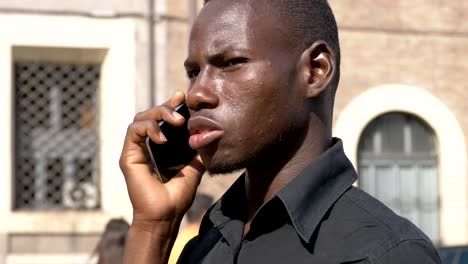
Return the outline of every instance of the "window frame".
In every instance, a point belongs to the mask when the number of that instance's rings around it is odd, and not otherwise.
[[[93,121],[95,125],[90,129],[63,128],[53,124],[46,128],[36,128],[31,131],[30,135],[18,135],[18,130],[22,124],[18,122],[18,115],[25,113],[18,113],[19,99],[15,98],[14,114],[15,116],[14,137],[15,150],[13,172],[12,210],[17,211],[53,211],[74,210],[73,206],[77,210],[99,210],[101,204],[100,200],[99,185],[100,181],[99,168],[100,161],[99,152],[99,104],[98,106],[100,89],[99,85],[101,66],[103,55],[107,51],[96,49],[51,48],[29,47],[13,47],[14,68],[23,65],[31,64],[32,69],[38,65],[51,68],[60,67],[73,67],[73,65],[90,65],[84,67],[92,67],[97,71],[99,76],[95,83],[96,89],[94,97],[92,99],[94,112]],[[67,168],[66,163],[69,158],[77,158],[82,155],[78,153],[73,154],[68,151],[67,156],[60,153],[50,153],[44,160],[54,159],[61,160],[63,167],[61,197],[62,203],[58,205],[54,205],[46,196],[47,190],[39,189],[41,184],[38,180],[46,181],[48,175],[44,174],[45,178],[38,178],[37,171],[32,173],[35,180],[31,192],[36,195],[31,199],[31,204],[28,206],[21,206],[21,202],[16,200],[18,197],[17,193],[19,181],[18,169],[21,164],[16,158],[20,155],[18,148],[21,146],[19,141],[23,140],[31,146],[31,150],[34,150],[34,146],[43,145],[46,141],[50,149],[58,149],[52,146],[62,144],[63,138],[71,139],[74,137],[90,137],[89,133],[93,133],[95,138],[92,143],[95,145],[94,153],[91,164],[91,177],[95,177],[93,186],[83,186],[83,188],[95,188],[95,190],[89,190],[97,194],[96,208],[79,208],[78,204],[74,205],[72,199],[66,199],[67,195],[64,189],[75,186],[77,183],[70,185],[65,176]],[[50,105],[43,105],[43,107],[51,110],[60,110],[61,106],[59,101],[54,101],[50,97]],[[63,111],[55,113],[50,112],[49,121],[60,119],[61,122]],[[33,160],[37,162],[36,154],[27,152],[25,157]],[[95,60],[89,61],[81,54],[87,54],[94,55]],[[19,84],[14,83],[14,91],[15,97],[18,97],[18,88]],[[58,141],[50,143],[49,140]],[[36,151],[40,151],[40,147]],[[41,169],[36,167],[36,163],[35,169]]]
[[[439,244],[440,236],[440,190],[438,185],[436,192],[430,201],[430,208],[426,208],[422,202],[422,190],[417,187],[413,190],[416,194],[409,202],[410,207],[406,208],[402,197],[405,181],[403,181],[401,173],[403,169],[411,169],[411,174],[406,176],[412,177],[410,182],[416,181],[420,188],[422,177],[420,173],[424,172],[424,168],[435,168],[435,180],[438,182],[438,165],[435,133],[430,126],[416,116],[400,112],[387,112],[373,119],[364,129],[359,140],[358,151],[358,183],[362,186],[363,190],[368,192],[379,200],[383,194],[378,192],[379,188],[382,184],[376,172],[377,168],[388,168],[392,171],[390,177],[394,178],[394,192],[391,196],[391,200],[382,200],[382,202],[399,214],[411,220],[423,230],[432,239],[435,244]],[[425,139],[430,146],[435,146],[426,152],[422,152],[415,150],[413,139],[413,132],[411,124],[416,124],[421,127],[424,127],[427,133]],[[395,133],[399,132],[402,140],[402,150],[398,151],[385,149],[385,145],[382,139],[382,133],[389,133],[385,130],[389,125],[393,126],[392,131]],[[367,142],[372,140],[372,149],[368,149],[364,150],[364,142]],[[423,226],[428,220],[438,226],[434,229],[430,226]],[[416,186],[411,184],[405,188],[413,188]],[[365,178],[363,170],[365,168],[367,172]],[[430,212],[431,217],[426,214]],[[363,182],[368,179],[370,182]],[[388,124],[393,121],[396,123]],[[383,127],[384,123],[387,127]],[[434,212],[436,216],[432,215]],[[416,218],[411,219],[412,216]]]
[[[13,154],[12,156],[14,134],[13,125],[13,89],[0,89],[0,122],[6,125],[6,129],[0,131],[0,144],[7,147],[0,149],[0,173],[9,177],[4,177],[0,186],[0,215],[4,221],[0,229],[0,234],[30,234],[43,233],[52,234],[77,233],[100,233],[110,217],[123,217],[128,220],[132,217],[131,205],[126,190],[125,182],[117,162],[127,127],[135,114],[137,101],[135,92],[136,72],[135,52],[136,46],[135,37],[136,23],[133,19],[119,18],[102,20],[94,18],[62,16],[43,16],[19,14],[0,16],[0,23],[4,25],[16,25],[12,27],[0,27],[0,34],[5,37],[0,39],[0,86],[5,87],[12,87],[13,83],[12,63],[19,54],[13,51],[18,48],[27,47],[78,49],[82,51],[91,49],[106,51],[99,57],[102,61],[102,77],[100,81],[101,90],[99,108],[100,117],[99,136],[100,144],[99,157],[101,164],[99,171],[100,178],[101,209],[94,212],[70,210],[55,212],[20,212],[12,211],[13,202],[11,193],[13,186]],[[82,58],[98,59],[93,54],[81,53]]]

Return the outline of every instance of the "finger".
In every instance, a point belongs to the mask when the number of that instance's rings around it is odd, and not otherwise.
[[[167,113],[172,113],[176,119],[177,118],[181,116],[181,115],[175,112],[175,108],[185,102],[185,94],[180,91],[176,92],[174,96],[160,106],[154,107],[147,110],[139,113],[135,116],[134,121],[149,120],[149,119],[154,120],[164,120],[162,115],[161,117],[161,115],[160,111],[164,111]]]
[[[163,104],[174,108],[175,107],[181,104],[185,101],[185,93],[181,91],[177,91],[174,95],[173,97],[172,97]]]
[[[168,188],[173,190],[172,192],[177,196],[183,194],[179,194],[180,191],[186,192],[185,195],[190,194],[194,195],[200,183],[202,177],[206,170],[206,169],[199,154],[191,162],[178,173],[168,182],[166,184]]]
[[[140,123],[132,123],[127,130],[127,135],[124,142],[124,146],[122,152],[119,162],[120,167],[124,175],[129,195],[135,210],[137,210],[138,205],[143,204],[142,200],[146,197],[139,194],[144,193],[152,193],[157,189],[161,189],[163,185],[153,176],[153,172],[146,162],[145,148],[142,142],[145,137],[146,139],[147,127]]]
[[[160,131],[158,126],[155,121],[150,121],[146,121],[134,122],[128,127],[121,156],[120,163],[122,170],[125,170],[130,167],[134,165],[146,164],[146,158],[144,146],[144,142],[147,136],[150,136],[151,139],[156,142],[162,143],[166,140],[160,136]]]
[[[165,105],[160,105],[160,106],[149,109],[145,111],[139,113],[135,115],[134,120],[134,121],[153,120],[158,121],[162,120],[167,121],[171,123],[175,122],[177,124],[184,120],[182,115],[176,112],[175,108]]]
[[[200,183],[201,177],[204,173],[205,173],[206,169],[201,158],[199,154],[197,154],[193,160],[185,167],[181,170],[178,174],[185,176],[186,181],[190,181],[189,183],[193,185],[197,185]]]
[[[142,124],[146,124],[147,130],[147,135],[155,142],[161,144],[166,143],[167,139],[164,134],[164,132],[160,122],[157,122],[152,119],[148,119],[150,120],[138,121],[142,123]],[[181,126],[185,123],[185,118],[180,114],[176,112],[171,108],[163,106],[160,106],[157,116],[164,120],[164,121],[172,126]]]

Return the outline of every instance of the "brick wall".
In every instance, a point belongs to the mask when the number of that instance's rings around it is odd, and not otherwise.
[[[339,116],[342,109],[356,96],[368,89],[383,84],[406,84],[426,89],[444,103],[453,112],[464,131],[465,137],[468,138],[468,119],[467,112],[468,86],[466,79],[468,68],[468,20],[464,19],[468,13],[468,1],[443,1],[429,0],[405,1],[331,0],[330,3],[335,12],[339,26],[342,56],[342,77],[336,101],[335,118]]]

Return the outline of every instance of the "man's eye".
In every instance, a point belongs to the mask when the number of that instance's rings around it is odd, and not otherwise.
[[[239,57],[240,58],[235,58],[227,60],[223,63],[223,68],[226,68],[238,65],[244,63],[248,62],[248,60],[247,58]]]
[[[191,71],[187,71],[187,75],[189,79],[191,79],[198,76],[199,72],[199,70],[189,70]]]

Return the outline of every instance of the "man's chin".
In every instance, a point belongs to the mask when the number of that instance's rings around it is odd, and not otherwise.
[[[218,164],[211,166],[207,167],[207,170],[210,175],[214,176],[219,175],[232,173],[243,169],[246,168],[240,164]]]
[[[217,157],[205,155],[201,155],[202,159],[206,169],[208,173],[212,175],[227,174],[239,171],[244,169],[250,166],[255,163],[256,157],[255,155],[243,155],[242,158],[236,158],[232,156]]]

